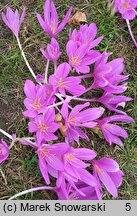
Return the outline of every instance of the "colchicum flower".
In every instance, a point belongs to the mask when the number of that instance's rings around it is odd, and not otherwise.
[[[132,20],[136,17],[137,13],[135,10],[137,7],[137,0],[115,0],[115,7],[117,11],[121,14],[123,18],[128,20]]]
[[[119,167],[118,163],[114,160],[109,158],[102,158],[98,160],[94,160],[92,161],[93,167],[93,174],[96,178],[98,183],[98,187],[102,188],[99,180],[99,178],[104,185],[110,194],[111,194],[116,198],[118,196],[117,189],[122,183],[122,178],[124,174],[123,173],[119,168]]]
[[[94,81],[92,85],[92,88],[100,88],[107,92],[117,94],[123,93],[127,88],[127,83],[125,83],[122,85],[118,85],[119,83],[124,81],[128,79],[128,75],[121,75],[121,74],[123,71],[125,66],[124,63],[124,59],[122,58],[115,59],[110,62],[107,63],[108,58],[110,55],[110,53],[108,53],[104,52],[101,56],[100,58],[95,64],[93,76],[94,77]]]
[[[102,40],[104,36],[100,36],[99,38],[95,39],[97,32],[97,27],[95,23],[92,23],[88,26],[87,24],[83,25],[81,25],[79,30],[78,32],[75,28],[73,31],[71,35],[70,36],[69,40],[71,40],[77,43],[78,46],[87,45],[88,45],[89,48],[92,49],[99,44]]]
[[[44,8],[44,21],[41,16],[41,15],[37,13],[37,18],[40,24],[40,25],[46,33],[50,35],[50,37],[56,37],[57,34],[62,31],[65,26],[67,23],[72,10],[72,8],[71,6],[67,13],[65,17],[61,23],[59,24],[57,12],[54,4],[51,0],[47,0],[45,3]]]
[[[89,73],[90,71],[90,66],[88,66],[92,64],[96,61],[100,55],[101,54],[97,51],[90,51],[90,50],[89,46],[84,44],[80,46],[75,42],[71,40],[67,43],[66,50],[67,54],[69,58],[69,64],[75,69],[77,73]]]
[[[19,15],[17,8],[15,12],[14,13],[10,7],[8,7],[6,12],[6,16],[2,11],[2,18],[4,22],[13,33],[16,37],[17,38],[18,38],[19,30],[22,23],[24,19],[26,10],[25,7],[22,14],[20,18]]]
[[[56,92],[60,92],[63,96],[66,96],[66,91],[75,96],[79,96],[83,94],[85,91],[85,86],[84,88],[81,84],[80,86],[81,79],[77,77],[72,76],[68,77],[67,77],[71,69],[69,64],[67,63],[63,63],[58,66],[58,67],[55,75],[51,75],[49,78],[49,83],[52,85]]]
[[[88,139],[87,135],[78,127],[92,128],[96,126],[97,124],[97,123],[93,121],[96,120],[104,113],[104,109],[102,107],[96,108],[89,108],[83,111],[80,111],[83,109],[88,106],[89,106],[89,103],[86,103],[82,105],[78,105],[74,107],[70,113],[69,115],[68,110],[68,104],[66,103],[64,103],[61,110],[61,113],[65,121],[65,129],[64,133],[69,142],[69,143],[73,143],[74,140],[79,143],[79,137],[81,137],[87,140],[89,140]]]
[[[63,171],[64,169],[64,164],[62,160],[61,159],[62,156],[64,155],[68,148],[68,145],[65,143],[56,143],[58,144],[47,145],[49,144],[44,144],[39,147],[37,152],[39,157],[39,166],[44,179],[47,184],[50,184],[50,180],[48,172],[50,173],[51,171],[49,170],[56,170],[52,173],[55,173],[59,171]]]
[[[51,41],[51,43],[47,45],[47,51],[46,51],[43,49],[42,48],[40,49],[43,55],[46,59],[54,62],[55,64],[59,58],[61,54],[60,50],[59,45],[55,38],[52,38]]]
[[[126,96],[120,95],[114,95],[108,92],[104,92],[103,96],[97,99],[97,101],[101,103],[105,106],[110,110],[121,114],[125,114],[125,112],[122,112],[124,111],[118,109],[118,106],[122,106],[125,107],[126,102],[130,101],[133,99],[131,98]]]
[[[121,127],[117,125],[109,123],[112,122],[119,122],[117,121],[124,122],[133,122],[133,119],[130,117],[126,115],[112,115],[114,116],[110,116],[105,118],[101,120],[97,120],[98,124],[102,131],[104,135],[104,137],[109,144],[112,145],[110,144],[114,143],[118,145],[123,146],[123,142],[120,140],[119,136],[124,138],[128,138],[128,135],[126,131]]]
[[[23,115],[28,117],[32,118],[36,117],[39,113],[43,113],[46,112],[47,102],[46,86],[44,85],[42,86],[38,85],[34,86],[36,85],[30,80],[26,80],[24,87],[24,91],[27,97],[24,101],[24,105],[26,106],[27,110],[23,112]]]
[[[34,133],[32,132],[36,132],[36,136],[38,144],[40,144],[45,141],[47,141],[56,140],[57,138],[58,137],[53,134],[59,127],[59,125],[58,124],[54,122],[55,118],[55,112],[54,108],[51,108],[46,111],[45,115],[39,115],[34,118],[36,119],[31,120],[29,123],[29,132]]]
[[[6,143],[3,139],[1,139],[0,146],[0,164],[6,160],[8,158],[9,154],[9,148]]]

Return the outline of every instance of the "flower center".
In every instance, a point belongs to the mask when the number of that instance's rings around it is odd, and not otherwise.
[[[41,98],[35,98],[31,106],[34,110],[38,110],[41,109],[42,105],[41,102]]]
[[[95,166],[97,173],[104,175],[104,171],[96,165]]]
[[[75,125],[76,123],[76,117],[73,117],[73,118],[69,116],[68,119],[69,124]]]
[[[49,150],[45,148],[41,148],[40,150],[40,154],[42,158],[42,159],[46,157],[48,157],[49,159],[50,155]]]
[[[65,157],[67,161],[74,161],[75,159],[74,155],[72,154],[66,154]]]
[[[38,125],[38,130],[39,128],[40,132],[45,133],[48,131],[48,126],[44,123],[42,123]]]
[[[2,148],[0,148],[0,155],[2,155]]]
[[[57,82],[57,86],[61,88],[64,88],[65,86],[63,81],[62,78],[59,78]]]
[[[57,27],[57,23],[54,21],[53,20],[50,26],[50,28],[53,34],[57,33],[56,32]]]
[[[80,65],[81,61],[82,61],[79,56],[72,56],[71,58],[71,62],[72,64],[77,66]]]
[[[125,10],[129,8],[130,6],[129,2],[124,2],[121,7],[124,11]]]

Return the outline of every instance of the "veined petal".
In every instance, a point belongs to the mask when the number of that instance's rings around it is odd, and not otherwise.
[[[95,151],[85,148],[76,148],[78,149],[74,149],[74,153],[72,154],[76,155],[74,156],[80,159],[81,160],[91,160],[97,156],[95,155],[97,155]]]
[[[51,5],[51,0],[46,0],[45,4],[44,5],[44,18],[47,24],[50,25],[50,19]]]
[[[108,123],[107,126],[107,130],[111,132],[112,134],[126,138],[128,138],[128,135],[126,131],[122,128],[120,126]]]
[[[34,99],[35,97],[35,87],[34,83],[30,80],[26,80],[24,87],[24,91],[27,97],[31,99]]]
[[[113,159],[104,157],[105,158],[98,159],[100,160],[95,161],[95,165],[96,163],[97,165],[98,166],[102,169],[107,171],[108,172],[115,172],[119,171],[119,167],[118,163],[114,160]]]
[[[48,185],[50,184],[50,180],[48,175],[46,163],[44,160],[40,159],[39,160],[39,167],[43,177],[45,181]]]
[[[110,193],[116,198],[118,196],[117,191],[117,189],[115,185],[108,174],[103,169],[102,172],[99,172],[98,175],[100,179],[108,191]]]

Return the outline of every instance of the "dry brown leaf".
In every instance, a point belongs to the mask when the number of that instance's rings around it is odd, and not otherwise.
[[[72,24],[76,26],[79,25],[80,25],[81,21],[82,22],[86,23],[87,21],[86,14],[84,12],[78,11],[69,19],[68,24],[71,25]]]

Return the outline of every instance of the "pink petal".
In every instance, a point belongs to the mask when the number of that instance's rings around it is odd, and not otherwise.
[[[81,160],[91,160],[96,157],[97,154],[92,150],[85,148],[76,148],[78,149],[74,149],[74,153],[75,157],[79,158]]]
[[[116,198],[118,196],[116,187],[114,183],[111,179],[109,175],[106,173],[108,172],[102,171],[102,174],[100,171],[98,174],[99,177],[102,182],[108,191],[110,193]]]
[[[50,184],[50,180],[48,175],[46,163],[44,160],[40,159],[39,160],[39,167],[43,177],[45,181],[48,185]]]

